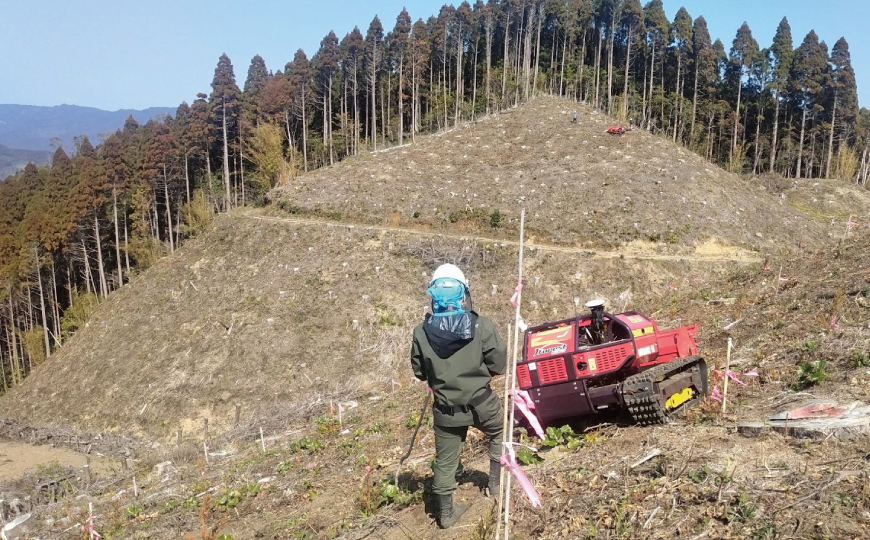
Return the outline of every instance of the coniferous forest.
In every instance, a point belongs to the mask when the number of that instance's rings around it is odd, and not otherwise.
[[[870,111],[860,108],[847,40],[839,36],[831,47],[813,32],[795,37],[784,17],[771,44],[759,44],[745,22],[728,42],[711,39],[704,17],[681,8],[670,22],[659,0],[643,5],[637,0],[479,0],[441,8],[438,14],[414,21],[407,11],[339,35],[328,31],[311,58],[301,49],[280,69],[271,73],[261,56],[252,58],[243,81],[226,55],[219,57],[209,92],[179,106],[174,116],[140,125],[130,117],[123,128],[97,143],[81,136],[73,148],[57,148],[50,167],[30,166],[0,183],[0,393],[18,383],[83,324],[97,304],[156,260],[207,226],[214,213],[261,201],[268,190],[314,168],[326,166],[353,155],[411,142],[418,134],[439,131],[511,107],[540,93],[559,95],[594,106],[630,124],[676,141],[737,174],[776,174],[791,178],[833,178],[866,186],[870,170]]]

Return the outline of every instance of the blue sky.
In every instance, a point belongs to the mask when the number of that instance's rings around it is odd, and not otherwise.
[[[332,28],[340,38],[357,24],[364,32],[375,13],[389,30],[404,5],[414,20],[436,13],[444,0],[374,0],[370,1],[330,0],[303,2],[296,0],[157,0],[143,1],[121,0],[5,0],[0,21],[0,103],[40,105],[76,104],[107,109],[177,106],[182,100],[193,101],[197,92],[208,92],[217,58],[226,51],[242,84],[252,55],[263,55],[270,70],[281,69],[299,47],[313,55],[324,35]],[[704,14],[714,39],[719,37],[728,50],[738,27],[746,20],[762,47],[769,45],[781,16],[789,17],[796,47],[811,28],[831,46],[843,35],[850,45],[862,105],[870,104],[870,40],[867,25],[870,20],[870,3],[863,0],[663,0],[670,19],[682,4],[693,18]]]

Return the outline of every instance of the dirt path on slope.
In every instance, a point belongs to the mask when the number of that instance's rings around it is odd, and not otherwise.
[[[680,261],[706,263],[726,263],[731,262],[746,264],[763,262],[763,258],[754,252],[730,249],[723,245],[721,249],[711,249],[711,245],[716,245],[715,241],[705,243],[692,254],[665,254],[650,252],[654,245],[635,242],[628,244],[617,250],[604,250],[582,247],[561,246],[527,241],[524,247],[546,251],[582,254],[591,258],[608,259],[619,258],[655,261]],[[345,222],[308,218],[283,218],[261,215],[249,212],[239,214],[249,219],[306,226],[354,228],[403,234],[459,240],[474,240],[478,242],[518,246],[518,241],[481,236],[428,231],[410,228]]]

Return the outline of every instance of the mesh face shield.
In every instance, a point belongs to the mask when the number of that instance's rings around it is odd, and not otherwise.
[[[465,285],[456,279],[450,278],[441,278],[434,281],[427,291],[432,300],[432,306],[433,316],[429,318],[428,324],[448,332],[455,334],[462,339],[469,339],[473,337],[471,309],[471,297]]]
[[[432,300],[432,311],[435,316],[446,316],[452,314],[465,312],[464,300],[466,295],[466,289],[463,283],[453,278],[441,278],[435,280],[427,290]]]

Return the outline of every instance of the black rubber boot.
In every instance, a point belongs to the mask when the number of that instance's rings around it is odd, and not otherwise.
[[[501,464],[497,461],[490,461],[490,467],[488,484],[489,496],[494,498],[497,497],[500,485]]]
[[[456,524],[467,509],[467,505],[458,502],[454,507],[452,499],[452,495],[439,495],[439,517],[438,522],[441,529],[446,529]]]

